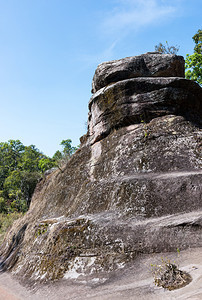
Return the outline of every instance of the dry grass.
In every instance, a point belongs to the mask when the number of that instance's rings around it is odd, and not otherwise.
[[[9,228],[10,228],[14,221],[23,216],[23,213],[14,212],[14,213],[9,214],[5,214],[1,213],[0,216],[0,244],[1,244],[8,229]]]

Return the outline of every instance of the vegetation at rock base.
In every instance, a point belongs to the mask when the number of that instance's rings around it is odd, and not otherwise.
[[[155,51],[159,52],[163,54],[177,54],[177,53],[179,50],[179,46],[169,46],[168,42],[166,40],[166,44],[162,44],[161,42],[157,45],[155,47]]]
[[[162,287],[171,291],[172,290],[180,288],[185,286],[191,282],[192,280],[191,276],[187,273],[179,269],[179,266],[177,266],[175,261],[171,263],[170,259],[166,258],[167,259],[161,258],[161,264],[151,264],[151,269],[154,279],[155,286]],[[178,255],[178,259],[180,253],[179,249],[177,249]]]
[[[185,73],[186,78],[197,82],[202,86],[202,31],[200,28],[192,38],[195,43],[194,52],[192,55],[187,54],[185,62],[185,66],[187,71]]]
[[[62,151],[57,151],[52,158],[45,155],[33,145],[27,146],[23,145],[20,140],[10,140],[7,142],[1,142],[0,145],[0,212],[1,214],[22,213],[26,212],[30,204],[31,198],[37,183],[43,176],[45,171],[58,166],[61,162],[70,158],[77,148],[72,146],[71,147],[72,140],[68,139],[62,141],[60,145],[64,146]]]

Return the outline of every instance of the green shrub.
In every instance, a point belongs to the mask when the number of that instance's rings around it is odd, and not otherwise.
[[[7,213],[7,207],[5,198],[1,197],[0,198],[0,213]]]

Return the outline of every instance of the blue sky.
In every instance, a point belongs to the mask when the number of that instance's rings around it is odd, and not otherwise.
[[[0,141],[4,142],[10,139],[20,139],[24,145],[33,144],[45,154],[51,156],[60,148],[59,144],[64,139],[70,138],[75,146],[79,144],[79,137],[85,133],[92,78],[97,65],[101,62],[154,51],[154,46],[160,42],[180,46],[179,55],[192,54],[194,45],[192,37],[201,26],[202,0],[73,0],[0,0]]]

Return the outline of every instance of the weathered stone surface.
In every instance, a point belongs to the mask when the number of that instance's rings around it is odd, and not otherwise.
[[[101,283],[113,276],[115,271],[125,267],[129,263],[133,262],[140,253],[180,250],[192,247],[201,247],[202,222],[201,218],[202,206],[202,154],[201,110],[201,88],[196,84],[181,78],[139,78],[123,80],[97,92],[90,101],[89,132],[82,140],[83,144],[61,170],[56,170],[46,176],[37,186],[28,212],[23,218],[17,221],[8,233],[0,251],[2,270],[11,269],[13,273],[20,275],[31,281],[39,280],[44,281],[62,278],[68,279],[75,278],[79,281],[86,277],[92,282],[96,280]],[[99,119],[103,126],[98,129]]]
[[[127,79],[131,78],[142,77],[184,77],[184,58],[181,56],[166,54],[161,54],[157,52],[151,52],[139,56],[127,57],[123,59],[106,62],[99,65],[96,69],[92,84],[92,92],[94,93],[100,89],[110,84]]]
[[[20,274],[30,280],[47,280],[66,277],[71,278],[72,270],[93,276],[99,276],[102,283],[102,274],[110,276],[111,272],[126,264],[137,256],[141,252],[145,253],[175,250],[179,244],[181,248],[200,246],[202,201],[201,194],[202,171],[200,170],[201,164],[201,135],[197,128],[184,118],[170,115],[153,119],[147,126],[148,134],[146,138],[144,124],[131,125],[113,132],[104,139],[92,146],[88,145],[84,146],[75,154],[64,168],[62,173],[59,169],[47,176],[38,186],[32,201],[30,209],[23,219],[17,222],[8,235],[1,251],[4,256],[2,264],[3,269],[11,268],[15,274]],[[26,228],[23,239],[19,238],[18,232]],[[189,215],[189,211],[198,211],[195,215]],[[173,215],[170,220],[167,215]],[[77,264],[82,267],[77,269]]]
[[[125,268],[118,271],[112,279],[100,285],[98,284],[99,276],[93,280],[86,276],[79,280],[78,278],[62,280],[58,282],[38,286],[35,290],[28,289],[17,281],[7,273],[0,274],[0,288],[1,296],[3,297],[2,289],[11,293],[18,299],[35,300],[37,299],[44,300],[69,300],[75,299],[76,300],[118,300],[129,299],[160,300],[164,299],[169,300],[173,299],[177,300],[192,299],[196,299],[198,300],[202,298],[202,255],[201,248],[194,248],[183,251],[180,251],[180,256],[178,257],[175,250],[174,252],[143,255],[139,257]],[[192,278],[192,283],[185,287],[175,290],[171,292],[162,288],[158,288],[153,284],[154,279],[149,266],[152,264],[162,264],[162,258],[168,259],[172,262],[176,261],[179,265],[181,270],[188,272]]]
[[[199,85],[191,81],[180,78],[136,78],[122,81],[101,89],[91,97],[89,104],[89,116],[88,118],[89,134],[91,138],[91,144],[101,139],[107,135],[113,130],[128,125],[143,122],[148,122],[154,118],[170,114],[181,115],[185,116],[186,118],[202,125],[202,91]]]

